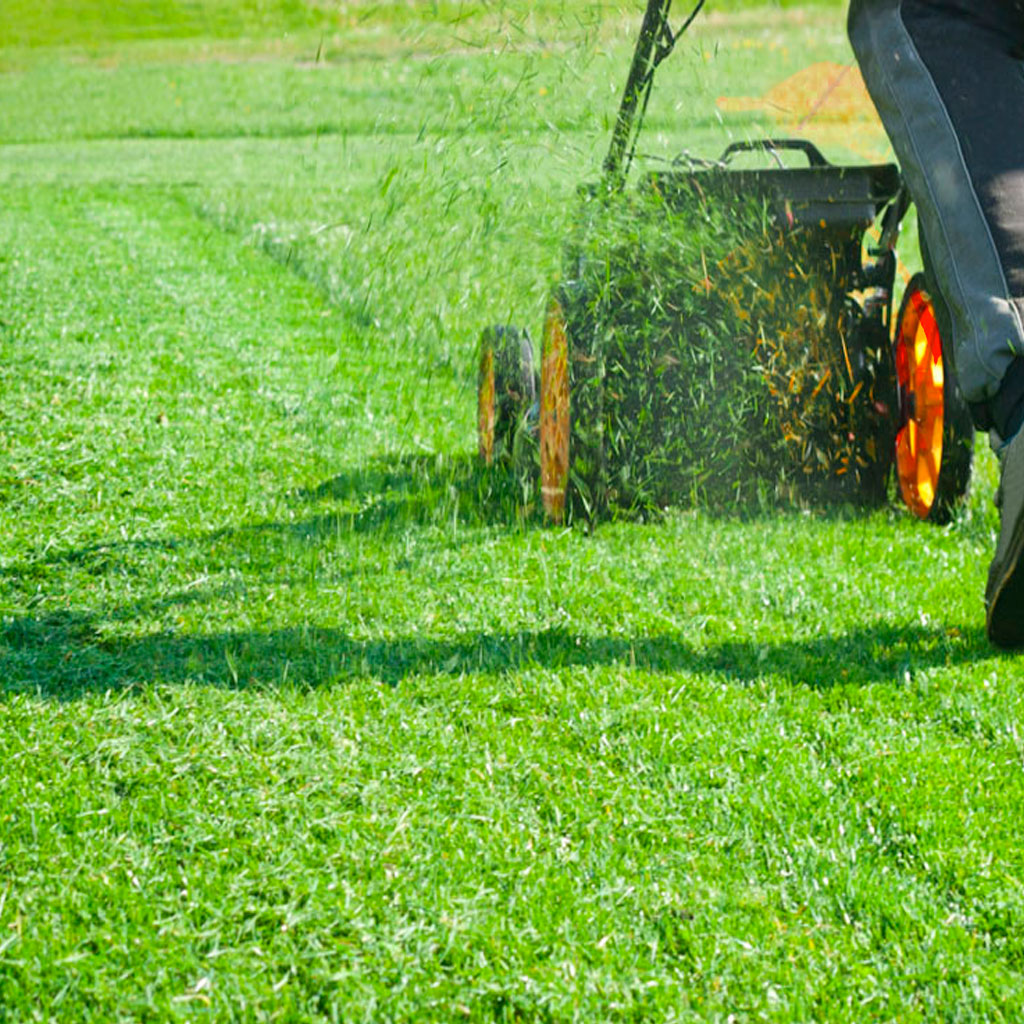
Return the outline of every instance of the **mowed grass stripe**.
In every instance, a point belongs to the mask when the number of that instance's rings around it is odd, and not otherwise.
[[[326,465],[314,442],[325,438],[325,420],[345,435],[345,448],[354,459],[373,452],[381,424],[399,415],[390,401],[401,377],[402,354],[368,347],[313,287],[262,254],[196,219],[185,205],[171,197],[151,194],[54,189],[5,204],[3,310],[7,355],[3,368],[8,401],[10,474],[33,481],[29,487],[13,485],[10,497],[34,503],[88,496],[101,482],[116,487],[109,473],[118,456],[131,465],[132,485],[142,467],[161,500],[182,497],[164,509],[172,515],[199,511],[188,507],[188,491],[223,486],[228,508],[236,510],[266,491],[289,486],[280,474],[283,464],[297,470],[298,481],[315,481]],[[108,509],[123,525],[131,500]],[[68,429],[69,407],[89,429]],[[70,446],[69,470],[58,456]]]

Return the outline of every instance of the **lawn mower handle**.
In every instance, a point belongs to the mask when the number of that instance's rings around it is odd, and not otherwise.
[[[655,46],[668,29],[668,18],[672,0],[649,0],[640,31],[618,113],[609,150],[604,163],[604,170],[611,187],[620,187],[625,176],[623,164],[632,131],[637,108],[655,67]]]

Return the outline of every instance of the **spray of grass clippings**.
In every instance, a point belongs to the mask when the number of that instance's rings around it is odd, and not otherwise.
[[[716,507],[875,499],[884,495],[887,470],[886,421],[876,402],[877,366],[865,366],[863,339],[853,338],[856,309],[844,282],[852,237],[830,237],[822,230],[779,227],[762,201],[749,197],[708,197],[695,183],[678,202],[667,199],[654,184],[630,195],[584,196],[578,232],[567,256],[568,277],[561,289],[572,339],[571,374],[573,460],[571,486],[577,513],[641,510],[686,501]],[[881,343],[874,358],[884,362]]]

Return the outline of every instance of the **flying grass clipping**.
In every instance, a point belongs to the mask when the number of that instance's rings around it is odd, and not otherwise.
[[[569,361],[572,439],[578,446],[571,483],[581,506],[591,514],[607,508],[638,509],[684,500],[710,504],[842,496],[855,500],[877,498],[884,487],[890,408],[880,388],[887,338],[879,338],[876,351],[852,336],[861,324],[847,293],[850,259],[860,262],[860,242],[849,230],[779,225],[763,200],[747,195],[710,194],[697,176],[654,177],[635,195],[616,194],[585,203],[579,240],[568,262],[578,273],[560,289],[572,351]]]

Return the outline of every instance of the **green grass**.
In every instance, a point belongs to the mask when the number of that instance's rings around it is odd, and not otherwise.
[[[628,56],[627,10],[597,22],[592,4],[537,6],[519,36],[494,5],[470,24],[472,47],[413,5],[374,6],[348,35],[337,8],[227,4],[159,6],[160,38],[126,4],[102,34],[5,4],[0,113],[0,1021],[63,1020],[1017,1020],[1024,1004],[1020,823],[1024,674],[984,640],[981,594],[995,527],[993,460],[980,446],[973,494],[961,516],[945,530],[916,523],[896,505],[866,517],[839,508],[742,517],[680,507],[655,520],[551,531],[517,505],[514,483],[475,466],[474,346],[484,324],[511,318],[537,332],[578,185],[599,166]],[[753,115],[715,115],[716,96],[754,94],[813,60],[849,60],[837,5],[814,11],[723,14],[683,44],[652,104],[649,149],[718,151],[730,138],[771,128]]]

